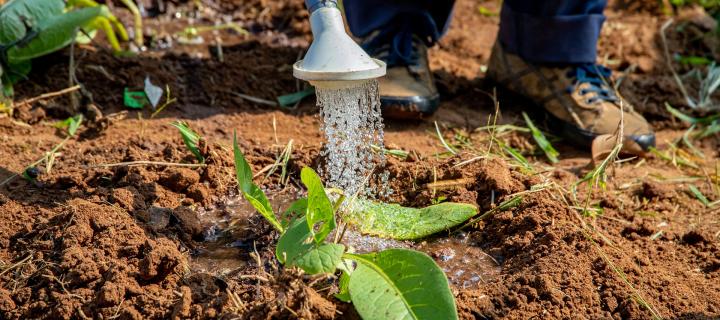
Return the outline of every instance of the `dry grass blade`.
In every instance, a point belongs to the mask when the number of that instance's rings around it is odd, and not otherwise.
[[[437,135],[441,143],[448,151],[449,152],[454,155],[457,155],[457,151],[448,144],[444,138],[442,134],[438,125],[437,121],[434,122],[434,123]]]
[[[206,167],[206,164],[197,164],[177,163],[154,161],[130,161],[128,162],[124,162],[104,164],[91,165],[90,168],[107,168],[112,167],[135,166],[141,166],[145,165],[150,166],[167,166],[184,167],[191,168]]]
[[[30,104],[37,101],[47,99],[58,96],[73,92],[78,90],[82,87],[80,85],[76,85],[65,89],[54,92],[47,93],[31,98],[24,100],[16,104],[16,106],[22,106],[20,105]]]
[[[276,107],[278,106],[277,102],[260,98],[245,94],[231,91],[226,91],[229,93],[239,97],[246,100],[256,103],[271,106]]]

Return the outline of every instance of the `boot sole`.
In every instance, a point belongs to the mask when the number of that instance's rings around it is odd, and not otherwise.
[[[431,97],[422,97],[418,96],[410,97],[380,97],[381,107],[383,117],[390,119],[408,120],[415,119],[421,119],[433,115],[438,110],[440,101],[439,94]]]

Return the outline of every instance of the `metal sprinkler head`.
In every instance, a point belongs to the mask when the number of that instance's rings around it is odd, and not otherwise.
[[[343,19],[336,0],[306,0],[306,5],[310,13],[310,22],[314,39],[303,60],[296,62],[293,67],[293,74],[296,78],[308,81],[315,86],[325,88],[341,88],[354,86],[366,81],[384,76],[386,72],[386,65],[383,61],[371,58],[345,31]]]

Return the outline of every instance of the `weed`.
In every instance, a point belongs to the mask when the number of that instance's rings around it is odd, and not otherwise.
[[[196,158],[200,163],[204,163],[205,159],[199,147],[199,144],[201,140],[201,136],[189,127],[187,123],[183,121],[176,121],[170,124],[177,128],[180,132],[184,142],[187,148]]]
[[[707,68],[706,74],[703,76],[701,72],[697,71],[694,72],[700,82],[700,88],[696,98],[691,97],[686,88],[682,80],[675,70],[672,61],[667,41],[666,30],[673,24],[673,19],[670,19],[662,25],[660,33],[667,65],[672,74],[674,79],[686,102],[691,108],[700,111],[720,111],[720,104],[715,104],[712,100],[712,95],[720,86],[720,67],[713,62]]]
[[[559,154],[547,139],[543,133],[536,127],[527,114],[523,111],[523,116],[530,131],[534,139],[538,145],[542,150],[548,159],[552,163],[557,163]]]
[[[156,116],[168,106],[173,103],[177,102],[177,98],[173,98],[171,97],[171,93],[169,85],[166,85],[166,91],[165,89],[166,94],[166,98],[164,103],[153,112],[150,117],[152,119]]]
[[[386,149],[380,146],[372,144],[371,147],[374,151],[393,156],[401,160],[405,160],[410,156],[409,152],[403,150],[393,149]]]
[[[522,203],[523,199],[522,195],[516,195],[504,201],[498,205],[498,206],[471,220],[461,227],[460,230],[470,226],[476,225],[479,222],[489,217],[498,212],[509,210],[518,206]]]
[[[0,186],[5,185],[20,175],[29,180],[34,181],[37,177],[39,173],[36,168],[36,166],[44,162],[46,163],[46,171],[49,171],[54,162],[55,156],[60,149],[62,149],[69,140],[74,137],[83,120],[83,115],[78,115],[61,122],[63,124],[58,127],[67,129],[67,134],[65,138],[48,152],[46,152],[44,156],[27,166],[23,169],[21,174],[14,174],[0,182]]]
[[[430,257],[417,251],[402,249],[391,249],[373,253],[363,254],[350,253],[344,245],[326,241],[328,235],[336,229],[336,212],[345,199],[342,195],[333,203],[328,196],[319,176],[310,168],[302,168],[301,179],[308,191],[308,196],[293,203],[279,221],[262,190],[253,183],[250,167],[239,148],[235,134],[233,143],[237,177],[239,188],[245,197],[281,235],[276,248],[276,258],[287,267],[297,267],[312,275],[342,272],[339,283],[340,292],[336,297],[343,301],[351,301],[363,319],[407,318],[412,319],[458,319],[456,305],[445,274]],[[404,281],[410,277],[414,281]]]
[[[103,28],[114,47],[117,42],[116,37],[110,22],[114,21],[116,27],[121,35],[125,35],[124,29],[107,7],[88,0],[70,1],[67,5],[61,0],[13,0],[0,7],[0,21],[4,22],[0,33],[0,39],[4,40],[0,45],[0,82],[1,86],[0,97],[4,100],[13,95],[12,85],[26,78],[31,69],[31,60],[35,58],[49,54],[67,46],[77,38],[79,28],[86,32],[91,32],[99,28]],[[5,105],[8,101],[0,101]]]

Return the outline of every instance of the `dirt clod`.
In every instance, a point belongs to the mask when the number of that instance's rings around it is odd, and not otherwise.
[[[195,171],[190,169],[182,168],[171,168],[163,172],[159,179],[159,183],[173,191],[178,192],[182,192],[192,185],[197,183],[200,179],[200,175]]]

